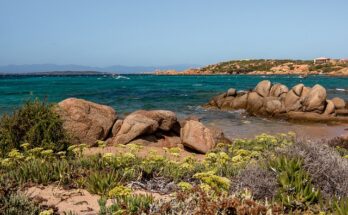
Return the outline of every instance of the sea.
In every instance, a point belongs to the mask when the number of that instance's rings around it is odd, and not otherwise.
[[[101,75],[79,76],[36,76],[4,75],[0,78],[0,115],[9,114],[25,102],[37,98],[49,102],[56,103],[70,97],[80,98],[111,106],[117,111],[119,117],[124,117],[133,111],[141,109],[149,110],[164,109],[176,112],[179,119],[195,115],[208,125],[220,128],[231,138],[238,138],[251,137],[261,133],[282,133],[292,131],[296,132],[300,138],[329,138],[343,134],[348,125],[315,124],[311,123],[290,123],[286,121],[268,119],[248,116],[244,111],[227,111],[207,110],[201,107],[214,96],[231,88],[239,90],[246,90],[253,89],[258,82],[266,79],[274,83],[281,83],[286,85],[290,88],[298,83],[302,83],[310,87],[316,84],[320,84],[326,88],[329,98],[338,96],[348,101],[348,77],[309,76],[305,78],[297,76],[265,76],[231,75],[191,76],[167,76],[145,75]]]

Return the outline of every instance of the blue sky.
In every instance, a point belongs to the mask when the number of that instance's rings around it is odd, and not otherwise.
[[[231,59],[262,58],[285,58],[310,59],[319,56],[326,56],[335,58],[348,57],[348,0],[325,1],[321,0],[293,0],[289,1],[275,0],[173,0],[98,0],[0,0],[0,65],[15,64],[39,64],[44,63],[67,64],[77,64],[91,66],[126,65],[155,65],[196,64],[203,65]]]

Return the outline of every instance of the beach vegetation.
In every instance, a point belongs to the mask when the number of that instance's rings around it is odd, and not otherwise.
[[[4,157],[13,149],[21,150],[38,147],[41,147],[45,149],[50,149],[56,152],[66,150],[69,144],[69,139],[63,127],[63,123],[59,117],[54,111],[54,106],[38,100],[31,101],[28,101],[22,106],[11,114],[4,114],[0,120],[0,157]]]
[[[347,210],[348,186],[348,159],[346,159],[346,141],[335,140],[319,144],[303,141],[298,141],[293,133],[279,134],[275,135],[261,134],[251,139],[236,139],[231,143],[220,143],[203,157],[190,156],[183,158],[182,148],[165,148],[164,156],[151,150],[145,155],[139,155],[144,146],[136,144],[128,144],[119,148],[122,153],[110,152],[88,155],[84,152],[88,145],[70,145],[60,120],[52,111],[51,106],[35,101],[23,109],[3,118],[0,124],[1,135],[0,182],[0,214],[12,214],[26,210],[30,214],[56,213],[55,208],[45,207],[36,203],[21,193],[22,187],[54,185],[68,189],[73,188],[84,189],[91,193],[99,196],[100,214],[240,214],[329,213],[345,214]],[[27,133],[42,118],[58,127],[58,136],[52,135],[50,130],[36,130],[41,134],[40,138],[28,138]],[[139,187],[149,193],[154,192],[170,195],[168,200],[155,200],[152,195],[141,195],[134,192]],[[28,116],[26,126],[18,128],[18,117]],[[14,139],[7,133],[13,131],[22,136]],[[98,146],[103,148],[107,146],[104,141],[98,141]],[[7,144],[10,140],[19,142]]]

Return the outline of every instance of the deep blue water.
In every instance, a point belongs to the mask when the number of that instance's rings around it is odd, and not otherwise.
[[[272,133],[295,131],[301,136],[313,138],[323,138],[336,136],[345,132],[346,125],[337,127],[323,124],[310,125],[306,124],[295,124],[277,120],[272,120],[253,117],[247,117],[241,111],[223,112],[203,109],[199,106],[209,101],[211,97],[232,87],[241,90],[247,90],[253,88],[261,80],[268,79],[274,82],[286,84],[289,88],[301,82],[308,86],[320,84],[326,87],[329,97],[338,96],[348,100],[348,78],[340,77],[333,77],[313,76],[303,79],[296,76],[247,76],[241,75],[231,76],[165,76],[143,75],[116,76],[106,76],[51,76],[47,77],[33,76],[0,76],[0,115],[13,110],[27,100],[37,97],[52,102],[58,102],[69,97],[82,98],[114,107],[121,116],[138,109],[168,109],[176,112],[180,118],[189,115],[195,115],[202,118],[202,121],[208,125],[221,128],[229,137],[249,137],[263,132]]]
[[[266,79],[285,84],[290,87],[298,83],[302,82],[306,85],[311,86],[318,83],[327,88],[329,96],[339,96],[348,100],[348,78],[338,77],[311,76],[305,79],[301,79],[296,76],[245,76],[241,75],[231,76],[165,76],[144,75],[114,76],[48,76],[44,77],[36,76],[0,76],[0,114],[11,111],[27,100],[35,97],[46,99],[50,102],[58,102],[69,97],[77,97],[112,106],[121,114],[127,113],[139,109],[168,109],[181,113],[185,113],[189,114],[196,107],[207,102],[213,96],[231,87],[241,90],[245,90],[253,88],[260,80]]]

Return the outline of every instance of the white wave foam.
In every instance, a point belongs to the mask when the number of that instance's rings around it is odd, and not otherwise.
[[[345,89],[341,88],[336,88],[336,91],[347,91]]]
[[[124,76],[119,75],[115,77],[112,78],[119,80],[117,79],[125,79],[129,80],[131,78]]]

